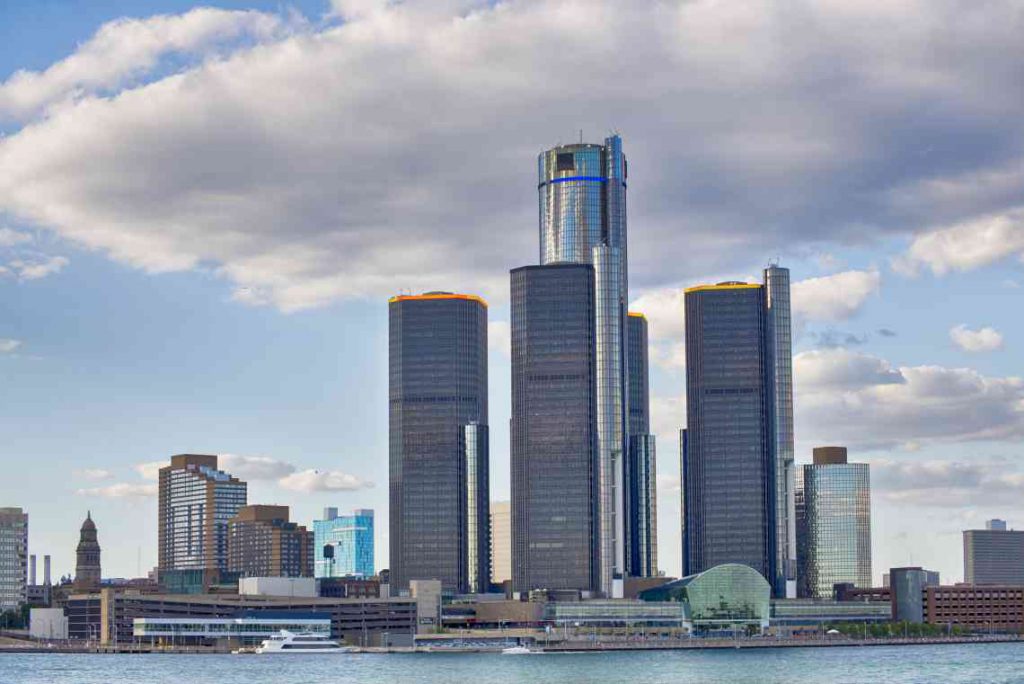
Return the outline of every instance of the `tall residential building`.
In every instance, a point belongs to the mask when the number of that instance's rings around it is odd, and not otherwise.
[[[26,601],[28,549],[28,515],[21,508],[7,507],[0,509],[0,612],[19,609]]]
[[[311,577],[313,573],[313,535],[303,526],[289,520],[289,507],[274,505],[245,505],[228,522],[228,550],[227,571],[243,577]]]
[[[778,588],[776,445],[774,398],[773,348],[770,344],[765,289],[764,285],[731,282],[690,288],[685,291],[687,414],[686,450],[682,460],[684,497],[683,549],[684,575],[692,575],[724,563],[740,563],[754,568],[773,584],[776,595],[784,595]]]
[[[792,344],[789,270],[777,265],[772,265],[764,270],[765,302],[769,351],[773,364],[776,492],[776,578],[768,578],[773,584],[777,596],[795,597],[797,574],[797,541],[795,507],[795,477],[792,364]]]
[[[98,589],[101,583],[101,550],[98,540],[97,529],[89,511],[80,529],[80,539],[76,549],[76,572],[74,581],[75,589],[81,592],[86,592]]]
[[[511,356],[512,386],[511,453],[512,533],[512,575],[514,591],[523,592],[533,589],[573,589],[602,592],[600,568],[600,529],[598,515],[598,451],[595,323],[594,268],[586,264],[561,264],[544,266],[528,266],[511,270]]]
[[[491,531],[491,580],[493,584],[499,584],[512,579],[512,548],[511,501],[500,501],[491,503],[490,515]]]
[[[391,582],[396,588],[407,589],[411,580],[440,580],[445,592],[485,592],[489,584],[489,501],[487,381],[487,305],[481,298],[472,295],[432,292],[421,295],[393,297],[389,304],[389,352],[390,558]]]
[[[627,557],[626,574],[635,577],[657,577],[657,533],[655,436],[650,433],[649,398],[648,324],[645,315],[629,311],[627,322],[628,342],[628,364],[629,450],[625,470],[627,509]]]
[[[598,462],[597,478],[598,564],[598,589],[609,597],[614,590],[613,579],[624,576],[626,568],[625,460],[628,454],[628,384],[626,327],[628,292],[626,208],[627,165],[619,136],[605,138],[604,144],[575,144],[559,146],[541,153],[538,160],[538,177],[540,236],[540,264],[545,265],[564,263],[592,264],[594,268],[594,326],[596,337],[596,406]]]
[[[987,522],[985,530],[964,530],[963,535],[964,557],[964,581],[969,584],[986,585],[1024,585],[1024,531],[1007,530],[1005,521],[995,519]]]
[[[158,535],[158,564],[162,581],[165,573],[177,571],[197,571],[202,573],[204,584],[214,581],[222,573],[227,571],[228,549],[228,522],[247,503],[247,484],[218,469],[217,455],[180,454],[171,457],[171,463],[159,470]]]
[[[357,509],[347,515],[339,515],[337,507],[324,508],[323,519],[313,521],[314,543],[314,576],[318,578],[347,577],[372,577],[375,571],[374,542],[374,511],[370,509]]]
[[[813,449],[813,464],[802,466],[800,478],[800,503],[798,521],[798,559],[801,597],[827,599],[833,597],[834,585],[840,583],[852,584],[860,588],[872,587],[870,497],[870,477],[868,464],[847,462],[846,447],[822,447]]]

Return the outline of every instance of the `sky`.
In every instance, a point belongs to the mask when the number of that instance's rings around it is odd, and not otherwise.
[[[925,565],[952,581],[963,578],[961,531],[998,516],[1024,529],[1024,128],[1024,2],[932,0],[759,0],[484,2],[468,0],[225,2],[42,0],[0,5],[0,506],[22,506],[30,515],[30,553],[53,555],[55,575],[72,572],[78,528],[89,509],[99,528],[105,577],[142,575],[156,564],[155,468],[175,453],[217,453],[226,469],[249,482],[249,502],[289,504],[294,519],[308,524],[324,506],[377,510],[377,567],[387,567],[387,297],[436,289],[482,294],[489,302],[492,500],[509,498],[509,269],[537,262],[536,154],[556,144],[620,133],[630,165],[628,212],[631,308],[649,316],[653,429],[657,435],[659,564],[669,576],[680,573],[678,429],[685,425],[683,287],[728,279],[755,280],[771,260],[792,269],[797,462],[808,463],[813,446],[846,444],[852,460],[871,463],[874,576],[896,565]]]

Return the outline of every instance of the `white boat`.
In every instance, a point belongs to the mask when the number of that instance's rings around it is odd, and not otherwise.
[[[293,633],[282,629],[280,632],[263,641],[260,646],[255,649],[255,654],[289,653],[348,653],[356,651],[356,647],[344,646],[322,634],[310,633]]]
[[[502,655],[526,655],[540,653],[540,651],[536,651],[524,646],[514,646],[505,648],[501,651]]]

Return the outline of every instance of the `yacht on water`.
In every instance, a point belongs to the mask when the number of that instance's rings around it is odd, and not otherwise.
[[[355,647],[340,645],[337,641],[331,640],[327,635],[312,633],[294,633],[284,630],[263,641],[261,645],[255,649],[255,654],[286,653],[350,653],[356,651]]]

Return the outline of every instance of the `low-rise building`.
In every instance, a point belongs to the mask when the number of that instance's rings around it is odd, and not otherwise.
[[[258,612],[244,613],[234,618],[194,618],[146,617],[133,619],[133,635],[135,640],[155,645],[189,645],[228,646],[257,644],[282,630],[298,633],[310,633],[329,636],[331,632],[331,618],[328,612],[304,613],[283,611],[279,614],[267,611],[262,614]]]
[[[769,626],[771,586],[763,576],[751,567],[740,564],[722,564],[696,574],[641,592],[640,597],[645,601],[668,601],[682,603],[685,619],[694,632],[701,634],[723,632],[762,630]]]
[[[97,594],[79,594],[69,596],[66,601],[70,638],[94,640],[104,644],[134,642],[134,622],[136,618],[173,618],[232,619],[242,616],[258,617],[270,615],[290,617],[315,613],[327,615],[331,621],[331,637],[359,645],[411,645],[417,619],[415,599],[405,598],[371,599],[351,599],[226,595],[146,595],[131,591],[105,589]]]
[[[29,633],[32,638],[44,640],[68,640],[69,628],[68,619],[63,608],[31,608],[29,618]]]

